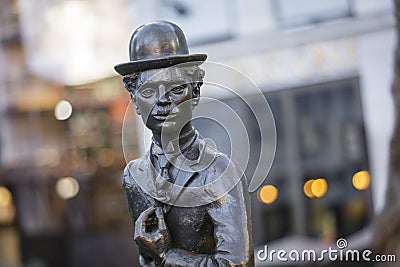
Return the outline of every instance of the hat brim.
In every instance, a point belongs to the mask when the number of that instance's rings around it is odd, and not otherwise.
[[[170,67],[178,64],[185,63],[196,65],[200,65],[206,60],[207,56],[206,54],[194,54],[190,55],[182,55],[166,56],[161,58],[140,60],[123,63],[114,66],[114,69],[121,75],[125,75],[151,69],[157,69]]]

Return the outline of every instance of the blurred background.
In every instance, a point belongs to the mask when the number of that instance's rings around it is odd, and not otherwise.
[[[127,61],[129,36],[138,26],[152,20],[165,19],[177,23],[186,34],[192,52],[207,52],[209,60],[229,65],[244,73],[261,88],[272,109],[277,129],[277,148],[275,160],[268,177],[258,191],[252,194],[253,231],[256,251],[267,244],[272,248],[293,248],[318,249],[342,236],[357,248],[370,248],[372,237],[371,224],[375,214],[379,214],[384,205],[388,171],[389,142],[394,122],[394,110],[390,90],[393,77],[395,38],[394,4],[389,0],[253,0],[205,0],[201,1],[163,0],[0,0],[0,266],[18,267],[137,266],[137,250],[132,238],[133,231],[121,185],[122,171],[125,165],[121,142],[122,126],[129,97],[113,68],[115,64]],[[254,152],[263,140],[251,113],[241,101],[229,97],[217,96],[238,111],[246,123]],[[133,158],[144,153],[142,124],[133,118],[129,124],[133,136],[124,144]],[[221,139],[221,130],[216,126],[201,127],[201,134]],[[229,153],[229,145],[217,141],[218,148]],[[257,159],[252,159],[246,172],[251,172]],[[260,266],[276,266],[280,264],[256,262]],[[364,264],[347,263],[348,266],[369,266]]]

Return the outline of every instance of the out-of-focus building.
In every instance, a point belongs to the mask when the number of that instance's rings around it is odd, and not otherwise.
[[[111,71],[114,62],[107,62],[106,53],[97,45],[103,41],[92,42],[81,38],[90,37],[92,28],[84,19],[84,1],[1,1],[1,44],[0,55],[1,81],[0,85],[1,107],[0,230],[0,266],[134,266],[137,259],[137,253],[131,237],[131,222],[126,210],[126,202],[121,190],[121,176],[125,164],[121,144],[121,131],[125,110],[129,101],[124,94],[122,84],[119,78],[104,74],[101,69],[108,64]],[[105,42],[112,43],[116,38],[110,35],[118,32],[113,25],[102,25],[99,34],[103,33]],[[97,49],[98,59],[85,57],[87,47]],[[109,6],[117,8],[114,12],[129,15],[116,2]],[[133,154],[138,154],[134,136],[131,142]],[[107,7],[97,6],[99,12],[107,13]],[[120,23],[128,25],[120,16]],[[102,13],[99,17],[106,18]]]
[[[290,0],[246,1],[120,0],[116,1],[96,0],[89,1],[67,0],[38,1],[20,0],[1,0],[0,26],[0,154],[0,260],[16,265],[37,266],[134,266],[137,254],[132,238],[132,228],[119,182],[125,162],[121,145],[122,126],[128,99],[120,79],[113,70],[113,65],[128,60],[128,43],[131,32],[140,25],[151,20],[166,19],[179,24],[186,34],[192,52],[208,53],[208,60],[228,65],[245,74],[257,84],[268,101],[275,118],[277,134],[277,146],[275,160],[268,177],[258,191],[252,194],[253,229],[256,249],[268,243],[285,245],[307,239],[322,244],[343,236],[368,248],[368,232],[360,239],[355,238],[370,224],[373,214],[382,210],[387,180],[388,150],[394,115],[390,92],[395,42],[393,8],[391,0],[342,0],[332,1]],[[253,155],[246,171],[250,177],[255,167],[257,150],[262,142],[256,121],[243,102],[230,96],[214,95],[207,90],[207,95],[218,98],[239,112],[248,130]],[[123,143],[131,158],[145,151],[143,127],[132,115],[124,124],[133,136]],[[225,133],[206,123],[201,134],[218,139]],[[248,90],[244,84],[232,82],[232,90],[244,95]],[[217,142],[218,148],[229,153],[229,145]],[[212,104],[204,102],[202,108],[213,110]],[[231,120],[222,114],[221,121]]]

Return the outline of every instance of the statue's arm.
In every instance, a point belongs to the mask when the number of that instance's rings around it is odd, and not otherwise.
[[[134,213],[132,209],[133,206],[132,205],[134,202],[133,196],[134,194],[134,190],[133,185],[131,181],[131,175],[129,169],[129,163],[125,168],[123,173],[122,182],[122,186],[128,205],[128,207],[129,213],[133,223],[134,224],[137,218],[135,218]]]
[[[129,164],[128,164],[125,169],[123,174],[122,183],[122,187],[126,197],[128,205],[128,209],[134,226],[137,219],[135,215],[134,214],[133,208],[135,203],[134,204],[134,199],[133,197],[135,193],[139,193],[134,191],[136,191],[134,186],[132,182],[131,175],[129,169]],[[144,251],[139,247],[139,265],[143,267],[151,267],[155,266],[155,261]]]
[[[164,260],[165,266],[200,266],[204,267],[217,266],[254,266],[250,218],[250,211],[247,188],[243,177],[240,182],[225,196],[209,205],[208,213],[214,225],[214,235],[216,239],[216,252],[211,255],[198,254],[187,251],[181,249],[173,248],[167,251]]]

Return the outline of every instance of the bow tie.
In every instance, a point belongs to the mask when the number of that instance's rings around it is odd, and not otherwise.
[[[162,148],[155,142],[153,142],[152,153],[156,155],[169,154],[176,154],[180,152],[179,144],[179,140],[174,140],[169,142],[166,148]]]

